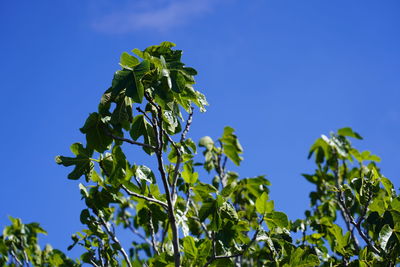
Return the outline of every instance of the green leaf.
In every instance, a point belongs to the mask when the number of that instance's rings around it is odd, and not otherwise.
[[[112,82],[112,96],[116,96],[124,89],[125,89],[128,82],[128,80],[133,78],[133,72],[130,70],[119,70],[115,72]]]
[[[268,226],[274,228],[274,226],[280,227],[283,228],[287,228],[289,224],[288,218],[286,214],[282,212],[275,211],[271,213],[267,213],[265,217],[265,220]]]
[[[182,131],[181,130],[180,124],[177,117],[176,116],[172,111],[168,111],[164,110],[163,112],[163,116],[162,117],[167,126],[167,132],[172,135],[177,133],[178,132]]]
[[[348,245],[350,241],[350,236],[349,234],[343,235],[343,231],[341,227],[333,223],[329,229],[329,233],[333,236],[331,238],[334,244],[334,249],[338,252],[342,254],[346,254],[346,252],[345,247],[348,246]]]
[[[239,156],[243,151],[243,150],[236,135],[233,133],[234,129],[230,127],[225,127],[224,130],[223,137],[219,140],[222,142],[223,146],[223,150],[226,156],[233,162],[238,166],[243,159],[243,158]]]
[[[150,145],[155,146],[155,136],[154,131],[150,123],[147,122],[143,115],[136,115],[138,116],[134,117],[130,131],[130,136],[131,136],[133,140],[137,140],[139,137],[143,136],[144,138],[144,143]],[[151,149],[143,147],[144,151],[149,154],[154,153]]]
[[[395,192],[394,187],[391,181],[388,179],[384,177],[381,178],[381,183],[382,183],[386,191],[390,197],[395,196],[396,193]]]
[[[113,166],[111,173],[109,177],[110,182],[114,184],[114,185],[118,185],[124,181],[126,173],[126,169],[129,168],[128,164],[126,160],[126,157],[122,150],[120,146],[114,146],[112,150],[112,154]]]
[[[132,120],[132,100],[128,97],[122,96],[117,100],[116,104],[117,104],[115,108],[112,113],[110,122],[114,125],[121,125],[125,130],[129,130],[130,128],[130,123]]]
[[[220,208],[221,213],[221,217],[223,218],[227,218],[228,220],[233,221],[236,223],[239,221],[239,218],[237,213],[235,209],[232,205],[231,203],[225,201]]]
[[[350,127],[344,127],[346,128],[342,128],[338,130],[338,135],[351,137],[362,140],[363,139],[358,133],[353,131]]]
[[[140,64],[134,67],[135,78],[136,76],[138,80],[142,79],[150,70],[150,62],[147,60],[143,60]]]
[[[86,134],[87,147],[95,150],[101,153],[108,149],[109,146],[112,142],[112,138],[106,134],[107,126],[103,121],[101,117],[98,113],[91,113],[87,119],[84,125],[80,130],[82,133]]]
[[[379,238],[380,246],[383,250],[385,250],[388,242],[393,232],[393,229],[387,224],[385,224],[382,228],[379,234]]]
[[[116,96],[124,89],[126,89],[125,95],[129,97],[135,102],[138,103],[142,103],[143,98],[144,94],[144,89],[139,77],[135,77],[139,74],[135,71],[137,66],[138,68],[140,65],[136,66],[134,71],[130,70],[121,70],[116,72],[113,79],[112,84],[112,96]]]
[[[193,171],[193,165],[192,167],[193,162],[192,161],[188,161],[185,165],[184,163],[182,174],[181,172],[182,177],[185,181],[186,183],[193,184],[196,182],[197,182],[198,176],[199,176],[198,173]]]
[[[274,202],[272,201],[268,201],[269,197],[267,193],[265,191],[261,196],[257,198],[256,203],[256,209],[260,214],[264,215],[264,214],[272,212],[274,207]]]
[[[206,136],[202,138],[201,138],[199,142],[199,146],[201,147],[205,147],[207,150],[211,150],[213,148],[214,144],[214,142],[211,137],[207,136]]]
[[[211,195],[209,194],[216,193],[218,191],[215,187],[209,184],[205,184],[205,183],[200,182],[194,186],[193,189],[195,192],[199,194],[205,196],[203,197],[208,197]]]
[[[58,156],[55,159],[56,163],[65,166],[75,166],[74,170],[68,175],[68,179],[77,180],[83,175],[85,175],[86,179],[89,180],[94,166],[90,158],[94,152],[92,150],[87,148],[85,149],[82,144],[78,143],[74,143],[71,147],[71,151],[77,156],[74,158],[70,157]]]
[[[124,52],[121,54],[120,61],[120,65],[124,68],[128,68],[132,69],[132,68],[140,63],[138,59],[135,57],[131,55],[126,52]]]
[[[141,180],[144,180],[152,184],[156,182],[156,180],[154,174],[151,169],[146,166],[142,165],[138,165],[140,166],[137,166],[135,174],[136,177]]]
[[[83,211],[82,209],[80,216],[80,220],[82,224],[87,224],[90,217],[90,213],[88,209],[84,209]]]
[[[130,131],[130,135],[132,139],[136,141],[139,137],[147,134],[146,127],[147,129],[146,123],[147,123],[143,115],[138,115],[134,117]]]
[[[194,259],[197,257],[198,251],[194,240],[193,237],[189,236],[185,236],[187,237],[183,238],[183,250],[185,254],[186,257],[190,259]]]
[[[180,71],[171,71],[170,77],[171,77],[172,86],[172,90],[176,92],[177,93],[181,93],[185,88],[187,83],[184,77],[181,73]]]

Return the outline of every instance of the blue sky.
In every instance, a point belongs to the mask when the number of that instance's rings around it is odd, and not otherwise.
[[[400,2],[393,0],[378,1],[278,0],[160,0],[112,1],[108,0],[58,1],[22,1],[0,1],[0,56],[1,94],[3,115],[0,135],[3,151],[0,155],[3,182],[0,188],[0,227],[8,223],[7,216],[21,217],[26,222],[39,221],[50,234],[42,240],[64,250],[70,243],[70,235],[82,229],[79,220],[79,214],[82,207],[77,182],[65,179],[70,170],[53,163],[57,154],[69,155],[69,144],[84,140],[78,129],[82,126],[87,115],[95,110],[102,93],[110,84],[121,53],[137,47],[141,49],[166,40],[174,42],[184,51],[183,62],[198,69],[197,88],[206,95],[210,103],[207,113],[195,115],[191,135],[195,141],[206,134],[217,138],[226,124],[235,128],[245,151],[243,165],[237,171],[244,177],[266,174],[272,183],[271,196],[277,209],[288,213],[291,219],[300,218],[308,207],[308,193],[312,188],[300,174],[314,171],[312,163],[306,157],[310,146],[318,136],[349,125],[364,137],[363,141],[355,143],[358,148],[370,150],[382,158],[381,171],[399,187],[400,145]]]

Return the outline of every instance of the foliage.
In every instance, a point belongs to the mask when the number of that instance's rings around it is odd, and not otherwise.
[[[45,232],[36,224],[23,225],[20,220],[11,218],[12,225],[5,228],[0,245],[0,261],[3,266],[21,266],[28,262],[35,266],[78,266],[85,264],[96,266],[326,266],[394,266],[400,262],[400,200],[390,180],[382,175],[377,165],[379,158],[368,151],[358,151],[351,144],[349,138],[361,139],[360,135],[349,128],[343,128],[327,137],[320,137],[311,148],[309,158],[314,157],[317,168],[314,173],[302,175],[316,187],[310,194],[311,209],[306,211],[304,219],[290,221],[285,213],[275,210],[274,201],[269,199],[269,181],[263,176],[240,178],[239,174],[228,170],[228,162],[240,166],[243,149],[232,127],[225,127],[221,138],[203,137],[197,144],[187,136],[196,105],[203,112],[207,104],[205,96],[193,88],[197,71],[181,62],[182,51],[172,49],[174,44],[166,42],[142,50],[132,50],[135,56],[124,52],[120,60],[121,69],[114,74],[111,87],[102,95],[97,112],[91,113],[80,130],[86,137],[86,144],[75,143],[70,148],[75,157],[57,156],[56,163],[74,168],[67,178],[81,181],[79,189],[87,207],[81,211],[80,220],[85,228],[72,236],[72,243],[68,250],[80,245],[86,251],[75,262],[67,258],[63,253],[48,246],[42,251],[37,242],[37,234]],[[149,166],[133,163],[126,155],[131,148],[141,148],[150,158],[143,158]],[[131,233],[130,243],[118,240],[118,233],[124,230]],[[208,175],[215,177],[208,182],[201,176]],[[195,156],[199,149],[204,157]]]

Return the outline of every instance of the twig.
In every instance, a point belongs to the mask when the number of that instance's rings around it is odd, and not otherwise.
[[[186,125],[183,132],[182,131],[180,142],[182,143],[184,141],[189,130],[193,119],[194,108],[192,107],[190,107],[190,110],[189,115],[187,120]]]
[[[223,143],[219,140],[219,141],[221,148],[220,152],[217,157],[217,166],[216,170],[218,175],[220,178],[221,187],[223,188],[225,187],[227,182],[226,179],[225,170],[225,166],[227,161],[227,157],[225,156],[226,157],[222,160],[225,162],[221,163],[222,159]]]
[[[96,267],[101,267],[95,263],[93,259],[90,259],[91,264]]]
[[[375,246],[368,236],[362,231],[361,226],[361,221],[360,221],[357,223],[346,206],[343,197],[342,199],[342,195],[339,195],[339,197],[338,201],[339,205],[344,211],[347,216],[349,223],[353,225],[361,237],[373,251],[376,254],[381,256],[382,255],[380,250],[377,248]]]
[[[159,250],[158,252],[155,236],[155,234],[152,218],[152,214],[150,210],[149,227],[150,229],[151,243],[155,254],[157,255],[159,254]]]
[[[102,216],[98,215],[100,222],[106,230],[106,231],[111,238],[114,242],[114,243],[118,244],[119,248],[119,250],[123,256],[126,262],[129,267],[132,267],[131,263],[127,254],[122,245],[116,236],[115,233],[113,233],[107,223],[103,218]]]
[[[10,253],[13,257],[16,263],[22,267],[23,265],[20,260],[19,260],[15,254],[14,249],[13,251],[11,248]]]
[[[148,144],[143,143],[139,142],[129,139],[117,136],[116,136],[112,134],[106,130],[105,129],[105,133],[109,136],[116,140],[117,140],[129,143],[133,145],[136,145],[152,149],[153,150],[157,149],[155,147]]]
[[[103,259],[102,254],[101,256],[101,252],[103,249],[103,241],[102,239],[99,243],[98,250],[99,260],[101,264],[102,267],[108,266],[108,264],[107,259]]]
[[[147,115],[145,111],[144,111],[139,107],[137,107],[136,110],[141,113],[151,122],[151,118]]]
[[[169,140],[176,150],[177,152],[177,159],[172,180],[172,188],[173,204],[175,204],[177,197],[176,190],[178,177],[180,165],[182,161],[182,154],[180,150],[175,143],[168,134],[167,136],[168,140]],[[190,128],[191,123],[192,123],[194,108],[190,106],[190,110],[186,125],[181,135],[180,142],[182,145]]]
[[[154,198],[149,197],[133,192],[128,189],[123,185],[121,187],[123,188],[128,195],[143,199],[160,205],[165,208],[169,208],[168,207],[167,203],[164,202]]]

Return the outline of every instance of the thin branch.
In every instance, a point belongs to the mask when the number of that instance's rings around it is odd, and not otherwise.
[[[375,246],[373,243],[373,241],[365,234],[361,228],[361,220],[358,224],[355,220],[348,209],[346,205],[342,195],[340,193],[338,201],[339,205],[344,211],[347,216],[348,219],[350,224],[352,224],[355,228],[360,236],[373,251],[374,253],[378,255],[382,255],[381,251],[377,248]]]
[[[155,147],[148,144],[143,143],[139,142],[129,139],[117,136],[116,136],[112,134],[106,130],[105,129],[105,133],[109,136],[116,140],[117,140],[129,143],[133,145],[136,145],[152,149],[153,150],[157,149]]]
[[[177,197],[176,190],[178,177],[180,165],[182,162],[182,154],[180,150],[170,136],[168,134],[166,135],[171,144],[173,145],[177,152],[177,159],[172,180],[172,190],[173,204],[175,204]],[[190,110],[186,125],[181,135],[180,141],[181,145],[183,143],[190,128],[191,122],[192,124],[194,108],[190,106]]]
[[[217,166],[216,170],[218,175],[220,178],[221,187],[223,188],[226,186],[227,180],[226,182],[225,167],[227,159],[226,155],[224,159],[222,159],[223,153],[222,155],[223,148],[223,144],[219,139],[219,141],[221,148],[220,152],[217,157]],[[222,164],[222,160],[224,161]]]
[[[347,169],[344,159],[342,162],[344,169],[344,173],[342,179],[338,171],[339,167],[339,160],[337,160],[336,163],[336,169],[334,170],[333,171],[335,179],[336,187],[337,187],[339,191],[337,194],[337,198],[341,200],[343,200],[343,205],[339,204],[339,209],[342,217],[346,225],[347,230],[351,233],[351,237],[354,241],[354,243],[356,251],[360,251],[358,250],[360,249],[358,240],[354,234],[354,228],[352,229],[350,222],[351,220],[349,216],[350,215],[351,217],[350,211],[346,210],[347,204],[346,206],[345,199],[343,193],[343,191],[339,188],[343,185],[338,183],[340,182],[343,183],[345,179]]]
[[[108,266],[108,264],[107,259],[102,257],[101,253],[103,249],[103,244],[104,246],[103,242],[104,242],[102,239],[100,243],[99,241],[98,253],[100,262],[102,267]]]
[[[149,117],[145,111],[144,111],[139,107],[137,107],[136,110],[141,113],[151,122],[152,121],[150,117]]]
[[[187,120],[186,125],[183,132],[182,131],[180,142],[182,143],[184,141],[189,130],[193,119],[194,108],[192,107],[190,107],[190,110],[189,115]]]
[[[101,267],[95,263],[93,259],[90,259],[91,264],[96,267]]]
[[[154,198],[145,196],[131,191],[128,189],[123,185],[121,186],[128,195],[143,199],[160,205],[165,208],[169,208],[168,207],[167,203],[164,202]]]
[[[11,248],[10,253],[14,259],[16,263],[22,267],[23,265],[20,260],[19,260],[15,254],[14,249],[13,251]]]
[[[156,241],[154,228],[152,220],[152,214],[150,210],[149,226],[150,230],[151,242],[154,252],[157,255],[159,255],[159,252],[157,247],[157,243]]]
[[[100,222],[106,230],[106,231],[111,238],[114,242],[114,243],[118,244],[119,248],[119,250],[123,256],[126,262],[129,267],[132,267],[129,257],[126,252],[122,246],[122,245],[116,236],[115,233],[113,233],[107,223],[103,218],[103,217],[98,215]]]

